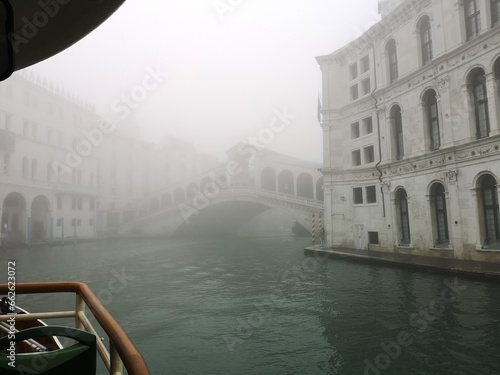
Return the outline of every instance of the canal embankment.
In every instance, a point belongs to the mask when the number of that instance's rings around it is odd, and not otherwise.
[[[426,272],[432,272],[458,275],[470,277],[500,281],[500,264],[494,263],[445,258],[419,256],[413,255],[390,253],[385,253],[367,250],[347,249],[321,249],[320,246],[311,246],[304,249],[304,254],[318,256],[349,260],[351,261],[395,267],[410,268]]]

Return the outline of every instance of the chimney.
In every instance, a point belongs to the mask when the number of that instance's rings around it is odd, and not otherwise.
[[[399,6],[407,0],[379,0],[378,3],[378,7],[379,13],[383,19],[385,17]]]

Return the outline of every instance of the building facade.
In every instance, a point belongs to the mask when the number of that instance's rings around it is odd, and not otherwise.
[[[328,246],[354,248],[495,262],[500,261],[500,234],[498,185],[500,174],[500,0],[387,0],[378,2],[382,19],[356,40],[329,55],[316,57],[322,71],[323,92],[322,125],[324,141],[325,228]]]
[[[150,210],[148,203],[149,197],[153,192],[196,172],[212,159],[200,155],[191,147],[175,145],[166,141],[156,144],[141,139],[139,128],[135,122],[129,118],[114,124],[98,116],[92,106],[74,94],[24,70],[11,76],[8,80],[0,83],[0,210],[2,243],[28,243],[47,242],[68,238],[90,238],[115,231],[119,226]]]

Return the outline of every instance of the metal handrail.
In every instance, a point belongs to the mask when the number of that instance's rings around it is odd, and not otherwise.
[[[86,284],[75,282],[52,282],[50,283],[36,283],[16,284],[15,294],[35,294],[58,293],[74,293],[76,296],[76,308],[74,312],[63,312],[68,317],[75,316],[75,327],[81,329],[86,326],[93,329],[83,313],[84,306],[88,307],[109,338],[110,342],[110,349],[111,355],[107,353],[108,363],[102,358],[111,374],[121,374],[120,366],[122,361],[129,375],[150,375],[150,372],[142,356],[136,348],[129,337],[122,328],[105,308]],[[8,294],[8,289],[7,284],[0,284],[0,294]],[[41,314],[27,314],[26,318],[31,315],[33,317]],[[0,320],[5,317],[8,318],[11,316],[0,316]],[[50,313],[44,317],[49,318]],[[100,352],[101,358],[104,354]],[[97,342],[100,342],[99,337]]]

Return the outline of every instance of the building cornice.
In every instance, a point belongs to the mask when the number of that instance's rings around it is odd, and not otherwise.
[[[349,61],[356,60],[369,49],[370,49],[374,42],[382,40],[386,38],[400,28],[405,24],[413,19],[431,5],[433,0],[408,0],[402,4],[376,24],[374,25],[358,38],[328,55],[320,56],[316,57],[317,62],[321,65],[334,62],[341,65],[345,65]]]

